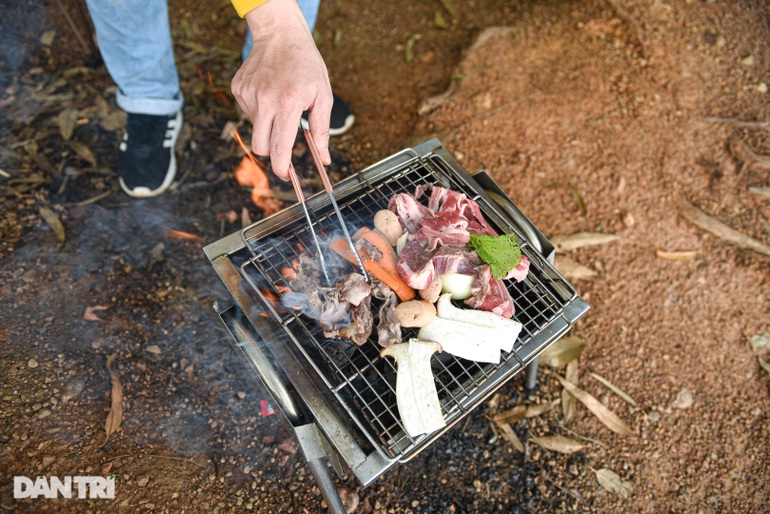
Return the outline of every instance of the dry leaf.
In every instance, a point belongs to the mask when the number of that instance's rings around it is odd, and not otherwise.
[[[439,2],[444,8],[450,16],[452,18],[456,19],[457,17],[457,13],[451,1],[452,0],[438,0]]]
[[[631,405],[635,406],[638,404],[630,396],[621,389],[613,384],[608,380],[593,372],[589,372],[589,375],[604,385],[608,388],[618,396]]]
[[[492,417],[492,421],[500,425],[517,422],[524,418],[527,409],[525,405],[517,405],[511,409],[499,413]]]
[[[112,369],[112,363],[117,354],[113,354],[107,358],[107,368],[110,374],[112,386],[111,395],[111,407],[106,420],[105,429],[106,434],[105,445],[110,435],[118,431],[122,422],[123,417],[122,410],[122,403],[123,389],[118,376]]]
[[[102,117],[99,123],[102,128],[107,131],[112,132],[118,130],[126,125],[126,120],[127,116],[125,111],[117,109]]]
[[[592,469],[596,476],[598,483],[607,491],[620,496],[624,498],[628,496],[632,489],[630,482],[623,480],[618,474],[608,469],[604,468],[599,470]]]
[[[583,449],[586,446],[574,439],[564,436],[557,435],[541,437],[533,436],[528,439],[544,448],[561,453],[570,454]]]
[[[94,311],[99,311],[108,309],[108,306],[96,305],[98,306],[88,306],[85,311],[83,315],[83,319],[87,321],[104,321],[96,315]]]
[[[571,185],[566,185],[575,203],[579,213],[581,216],[585,216],[587,213],[587,209],[583,197],[579,191],[575,187]]]
[[[415,55],[415,51],[414,49],[416,42],[423,37],[419,34],[414,34],[408,38],[405,48],[405,59],[407,63],[411,63],[414,59]]]
[[[739,232],[729,227],[720,221],[706,214],[685,200],[680,198],[679,203],[679,208],[682,215],[692,223],[724,240],[734,244],[740,247],[752,250],[763,255],[770,256],[770,247],[753,238]]]
[[[516,407],[500,413],[492,417],[492,420],[499,425],[514,423],[526,418],[530,418],[537,417],[553,409],[554,403],[546,402],[541,404],[521,405],[517,405]]]
[[[633,436],[635,434],[631,428],[613,412],[607,408],[593,396],[564,379],[563,377],[556,375],[556,377],[565,389],[584,405],[606,426],[611,430],[616,433],[623,436]]]
[[[658,249],[657,248],[656,253],[657,257],[666,260],[689,260],[694,259],[697,255],[697,251],[671,251],[671,252]]]
[[[770,364],[761,357],[758,356],[758,360],[761,367],[770,375]]]
[[[436,10],[434,14],[434,26],[440,29],[448,29],[448,24],[446,20],[442,11]]]
[[[552,237],[551,241],[555,248],[559,252],[566,252],[588,246],[593,246],[606,244],[619,239],[619,235],[587,232],[579,232],[568,235],[557,235]]]
[[[442,105],[458,91],[460,83],[463,79],[454,75],[446,91],[428,98],[421,103],[418,109],[418,115],[422,116],[431,112],[438,108]]]
[[[572,394],[565,390],[563,390],[561,394],[561,402],[564,422],[569,421],[575,412],[576,404],[576,399]],[[579,383],[579,361],[576,359],[568,363],[566,368],[565,375],[566,380],[577,386]]]
[[[54,44],[56,37],[56,30],[49,30],[42,33],[40,37],[40,42],[45,46],[50,47]]]
[[[740,161],[745,167],[745,168],[759,172],[770,171],[770,156],[759,154],[753,151],[747,144],[737,137],[733,137],[728,143],[729,148],[734,157]]]
[[[768,198],[770,198],[770,187],[750,187],[749,190],[752,193],[764,196]]]
[[[568,336],[560,339],[555,343],[546,349],[540,356],[540,362],[551,367],[556,368],[563,366],[575,359],[581,354],[586,344],[583,340],[575,336]]]
[[[39,211],[42,217],[45,221],[54,231],[57,241],[61,244],[65,243],[66,237],[65,229],[58,215],[46,206],[40,206]]]
[[[87,162],[93,167],[97,167],[97,162],[95,157],[91,149],[84,143],[76,140],[73,140],[69,142],[71,148],[74,150],[78,157]]]
[[[64,139],[64,140],[69,141],[72,135],[78,119],[78,109],[63,109],[59,114],[57,119],[59,127],[60,133]]]
[[[503,436],[515,449],[521,453],[525,453],[525,449],[523,444],[520,439],[516,434],[510,424],[503,424],[498,426],[501,431]]]
[[[577,262],[563,255],[557,255],[555,258],[555,266],[558,271],[568,279],[573,280],[589,280],[597,276],[597,272],[592,269]]]

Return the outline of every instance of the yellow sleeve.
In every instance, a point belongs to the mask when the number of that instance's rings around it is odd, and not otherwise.
[[[230,0],[240,17],[244,17],[246,13],[264,3],[269,0]]]

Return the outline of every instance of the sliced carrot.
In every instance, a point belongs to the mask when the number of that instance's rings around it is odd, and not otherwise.
[[[364,226],[353,236],[353,240],[364,239],[370,243],[382,253],[382,257],[379,261],[379,264],[385,268],[396,274],[398,273],[396,256],[391,245],[384,238],[381,234]]]
[[[389,270],[380,262],[373,260],[369,255],[364,252],[359,252],[363,264],[365,269],[393,290],[402,301],[407,301],[413,299],[416,295],[415,291],[403,281],[397,272]],[[347,260],[357,266],[356,259],[346,240],[338,238],[331,241],[329,247],[334,251]]]

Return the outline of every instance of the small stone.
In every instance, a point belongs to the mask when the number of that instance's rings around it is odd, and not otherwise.
[[[632,213],[628,212],[623,216],[622,221],[625,227],[629,228],[634,226],[635,224],[635,219]]]
[[[40,419],[42,419],[46,418],[51,415],[51,411],[46,409],[43,410],[42,409],[38,415],[39,420]]]
[[[686,409],[692,406],[694,402],[693,394],[691,390],[686,388],[679,391],[674,402],[674,407],[680,409]]]
[[[723,35],[719,35],[716,39],[716,43],[715,43],[717,48],[723,48],[726,44],[726,39]]]
[[[766,83],[762,82],[764,83],[759,83],[756,87],[757,91],[760,93],[764,94],[768,92],[768,87],[767,83]]]
[[[28,367],[33,369],[38,367],[39,365],[38,361],[34,359],[30,359],[27,364],[28,364]]]
[[[243,473],[245,474],[249,474],[251,470],[250,465],[249,467],[248,465],[243,468]]]
[[[136,484],[140,487],[146,487],[149,482],[149,477],[147,476],[141,476],[136,480]]]
[[[246,393],[242,391],[238,391],[240,392],[237,392],[237,397],[242,400],[243,399],[246,397]]]
[[[770,349],[770,332],[766,331],[759,334],[751,335],[751,344],[754,350],[755,351],[763,349]]]
[[[156,354],[154,355],[159,355],[162,353],[161,352],[160,348],[156,345],[151,345],[145,348],[148,353]]]
[[[660,412],[655,410],[653,410],[647,414],[647,418],[650,422],[655,423],[656,423],[660,420],[661,416]]]
[[[740,60],[740,63],[744,66],[745,66],[749,67],[754,65],[754,56],[752,55],[748,55]]]

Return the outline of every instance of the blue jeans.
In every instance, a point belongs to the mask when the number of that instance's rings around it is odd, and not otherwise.
[[[169,115],[181,109],[183,102],[173,51],[167,3],[159,0],[86,0],[89,12],[93,21],[102,57],[109,72],[118,87],[117,104],[127,112],[139,114]],[[312,32],[316,21],[320,0],[297,0]],[[244,60],[252,46],[251,35],[247,30],[247,40],[243,50]]]

